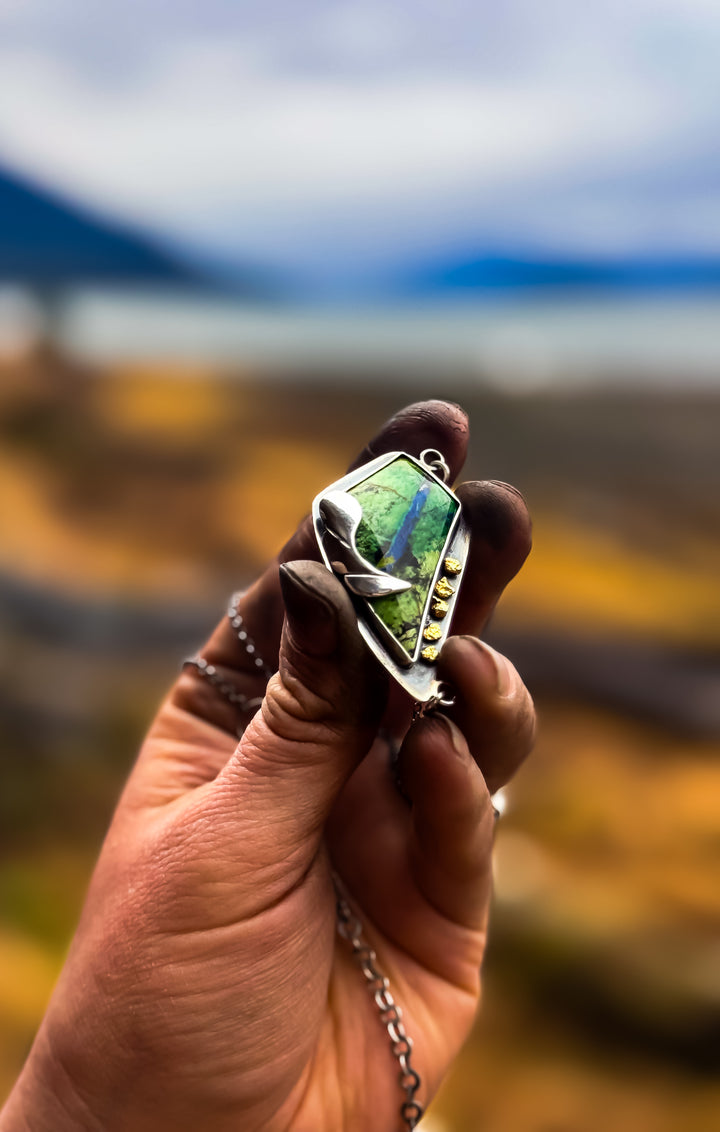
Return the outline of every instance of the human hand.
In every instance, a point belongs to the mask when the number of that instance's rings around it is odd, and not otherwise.
[[[520,497],[502,484],[466,484],[458,490],[472,533],[472,549],[453,627],[438,669],[458,692],[454,709],[409,724],[407,701],[393,691],[388,704],[385,676],[361,640],[347,592],[317,560],[313,531],[306,520],[279,557],[293,564],[279,573],[276,562],[244,596],[240,610],[262,657],[279,666],[261,708],[237,744],[237,711],[211,686],[186,669],[161,708],[123,793],[96,868],[75,940],[30,1057],[0,1121],[2,1131],[53,1129],[251,1132],[391,1132],[399,1126],[398,1068],[373,1002],[347,943],[336,936],[332,871],[340,878],[403,1013],[426,1103],[467,1034],[476,1010],[487,919],[493,818],[489,794],[503,785],[530,750],[533,728],[532,702],[510,663],[473,639],[529,550],[529,523]],[[386,425],[357,463],[385,451],[439,448],[456,476],[464,459],[468,422],[455,406],[430,401],[406,410]],[[247,696],[263,691],[250,659],[224,621],[202,653]],[[398,793],[388,769],[388,734],[400,746],[399,771],[411,805]]]

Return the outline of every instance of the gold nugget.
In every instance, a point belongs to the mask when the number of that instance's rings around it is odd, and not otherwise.
[[[445,572],[451,575],[459,575],[462,570],[462,564],[456,559],[448,556],[444,561],[444,568]]]
[[[434,618],[441,620],[446,616],[449,611],[449,604],[445,601],[439,600],[435,600],[431,606],[430,612]]]
[[[442,635],[442,630],[436,624],[428,624],[423,631],[423,639],[430,641],[436,641],[440,639]]]
[[[441,577],[436,584],[434,590],[435,595],[442,599],[450,598],[454,594],[454,590],[445,577]]]
[[[421,651],[421,658],[428,663],[433,663],[439,658],[439,651],[434,645],[429,645]]]

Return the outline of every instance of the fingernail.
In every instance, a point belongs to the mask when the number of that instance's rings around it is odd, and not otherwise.
[[[521,491],[515,486],[503,481],[493,480],[489,480],[488,482],[511,492],[521,499],[524,504],[525,502],[525,498]]]
[[[500,653],[495,650],[485,642],[471,636],[461,638],[472,645],[475,650],[481,654],[485,664],[488,677],[493,680],[499,698],[507,698],[512,695],[515,689],[515,684],[513,670],[508,660]]]
[[[339,631],[336,610],[324,595],[318,593],[304,570],[305,563],[286,564],[280,566],[279,573],[282,592],[292,644],[300,651],[318,657],[331,654],[338,647]]]
[[[462,733],[456,724],[446,716],[440,713],[431,715],[433,722],[439,722],[442,726],[449,736],[452,746],[458,756],[464,759],[467,755],[467,743]]]

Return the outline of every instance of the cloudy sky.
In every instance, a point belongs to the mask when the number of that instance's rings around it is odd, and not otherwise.
[[[720,252],[720,4],[715,0],[604,0],[600,5],[568,0],[335,0],[0,0],[0,161],[117,215],[204,249],[329,276],[460,254],[469,248],[541,249],[612,254],[638,250]]]

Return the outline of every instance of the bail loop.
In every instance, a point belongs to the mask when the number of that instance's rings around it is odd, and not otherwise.
[[[450,469],[441,452],[435,449],[429,448],[422,451],[419,458],[421,464],[433,472],[446,484],[450,477]]]

